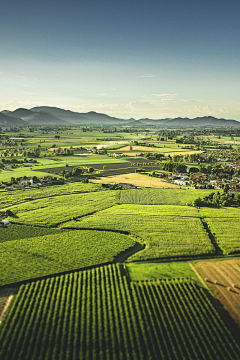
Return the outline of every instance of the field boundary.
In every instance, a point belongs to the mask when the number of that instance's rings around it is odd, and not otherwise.
[[[194,272],[201,283],[204,287],[205,289],[209,290],[209,289],[204,281],[193,265],[192,263],[188,261],[188,263],[191,268]]]
[[[0,315],[0,327],[6,314],[10,304],[14,295],[13,292],[11,292],[7,299],[7,300],[3,309]]]
[[[222,249],[219,247],[216,241],[215,237],[211,231],[206,221],[201,217],[199,218],[210,239],[212,244],[214,247],[217,255],[222,255],[223,253]]]

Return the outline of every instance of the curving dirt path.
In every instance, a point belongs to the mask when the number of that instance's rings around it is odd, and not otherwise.
[[[202,278],[199,274],[197,270],[195,268],[192,263],[188,261],[188,265],[189,264],[191,268],[194,272],[198,278],[199,280],[206,289],[209,290],[209,289],[206,284]]]
[[[14,295],[12,292],[8,297],[4,307],[0,315],[0,325],[1,325],[5,315],[7,311],[11,301]]]

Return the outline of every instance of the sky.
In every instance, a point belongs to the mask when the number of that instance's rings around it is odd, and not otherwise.
[[[20,107],[29,109],[35,106],[53,106],[80,112],[94,111],[125,119],[133,118],[137,119],[146,118],[158,119],[176,117],[214,116],[220,118],[240,120],[240,0],[234,0],[90,0],[2,0],[0,6],[0,110],[14,110]]]

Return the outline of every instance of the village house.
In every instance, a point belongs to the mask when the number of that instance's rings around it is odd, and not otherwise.
[[[7,226],[10,222],[7,220],[4,220],[0,221],[0,226]]]
[[[113,153],[113,156],[118,157],[123,156],[123,153]]]
[[[20,142],[25,140],[23,139],[25,138],[19,137],[13,137],[9,138],[9,140],[17,142],[20,141]]]
[[[190,180],[174,180],[174,183],[181,186],[191,186],[190,182],[188,181]]]

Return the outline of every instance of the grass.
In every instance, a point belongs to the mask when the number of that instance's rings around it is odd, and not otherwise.
[[[134,189],[121,191],[118,196],[117,201],[121,204],[130,204],[153,205],[186,205],[190,203],[195,199],[199,197],[203,197],[208,194],[213,192],[213,190],[196,190],[192,188],[183,188],[181,189]],[[168,185],[167,183],[164,184]]]
[[[31,238],[39,237],[49,235],[55,235],[57,238],[58,234],[60,234],[64,232],[64,230],[60,229],[41,228],[37,227],[22,225],[11,224],[10,226],[6,227],[0,228],[0,243],[9,242],[17,240],[21,240]]]
[[[8,182],[10,181],[12,177],[18,178],[19,177],[27,176],[28,177],[34,177],[32,176],[42,177],[46,176],[46,172],[36,171],[33,169],[36,167],[33,166],[29,167],[21,167],[14,169],[10,169],[2,170],[0,173],[0,182]]]
[[[72,231],[62,230],[47,234],[45,229],[38,229],[30,230],[28,234],[25,227],[14,228],[10,227],[7,229],[9,236],[13,235],[13,240],[0,243],[0,266],[1,270],[0,279],[0,286],[3,285],[52,274],[113,261],[115,257],[136,244],[136,240],[129,236],[112,232],[96,231],[87,230],[79,231]],[[19,231],[17,239],[16,229]],[[5,231],[5,229],[1,229],[0,231]]]
[[[219,247],[225,255],[240,253],[240,235],[239,231],[240,227],[240,208],[221,208],[217,209],[205,208],[201,208],[200,213],[205,219],[211,232],[213,235]]]
[[[0,208],[11,206],[23,202],[36,199],[55,196],[70,194],[79,193],[92,192],[103,190],[101,185],[99,184],[85,183],[77,182],[75,183],[69,183],[62,185],[48,186],[40,188],[32,188],[21,190],[16,190],[12,191],[6,190],[0,191]]]
[[[99,212],[93,215],[84,218],[79,221],[74,221],[64,224],[64,227],[72,228],[76,228],[120,230],[124,230],[140,238],[146,245],[145,249],[131,256],[128,260],[133,261],[162,258],[179,258],[185,256],[193,256],[207,254],[213,254],[215,250],[199,218],[197,209],[191,207],[173,206],[170,205],[166,206],[150,205],[146,206],[142,205],[120,205]]]
[[[61,196],[41,199],[32,201],[18,206],[12,210],[16,215],[9,217],[10,222],[30,225],[47,227],[56,226],[61,223],[63,223],[72,219],[81,217],[112,206],[115,204],[115,192],[108,191],[107,191],[93,193],[65,195]]]
[[[12,176],[16,178],[25,176],[30,177],[35,176],[39,177],[43,177],[47,175],[45,171],[40,171],[43,169],[45,170],[54,168],[65,167],[67,163],[69,167],[70,166],[84,166],[98,164],[112,164],[125,162],[127,160],[121,159],[112,158],[105,155],[91,155],[91,153],[88,157],[69,156],[63,157],[57,156],[53,158],[37,158],[38,163],[30,163],[20,164],[20,166],[14,169],[6,169],[0,171],[0,182],[5,181],[10,181]],[[17,160],[21,160],[24,158],[18,157]]]
[[[130,276],[131,280],[138,280],[136,281],[149,280],[163,279],[172,278],[183,278],[187,277],[195,280],[199,280],[198,279],[195,273],[191,268],[187,261],[184,262],[179,261],[175,262],[153,263],[150,262],[146,263],[127,263],[127,269]]]

